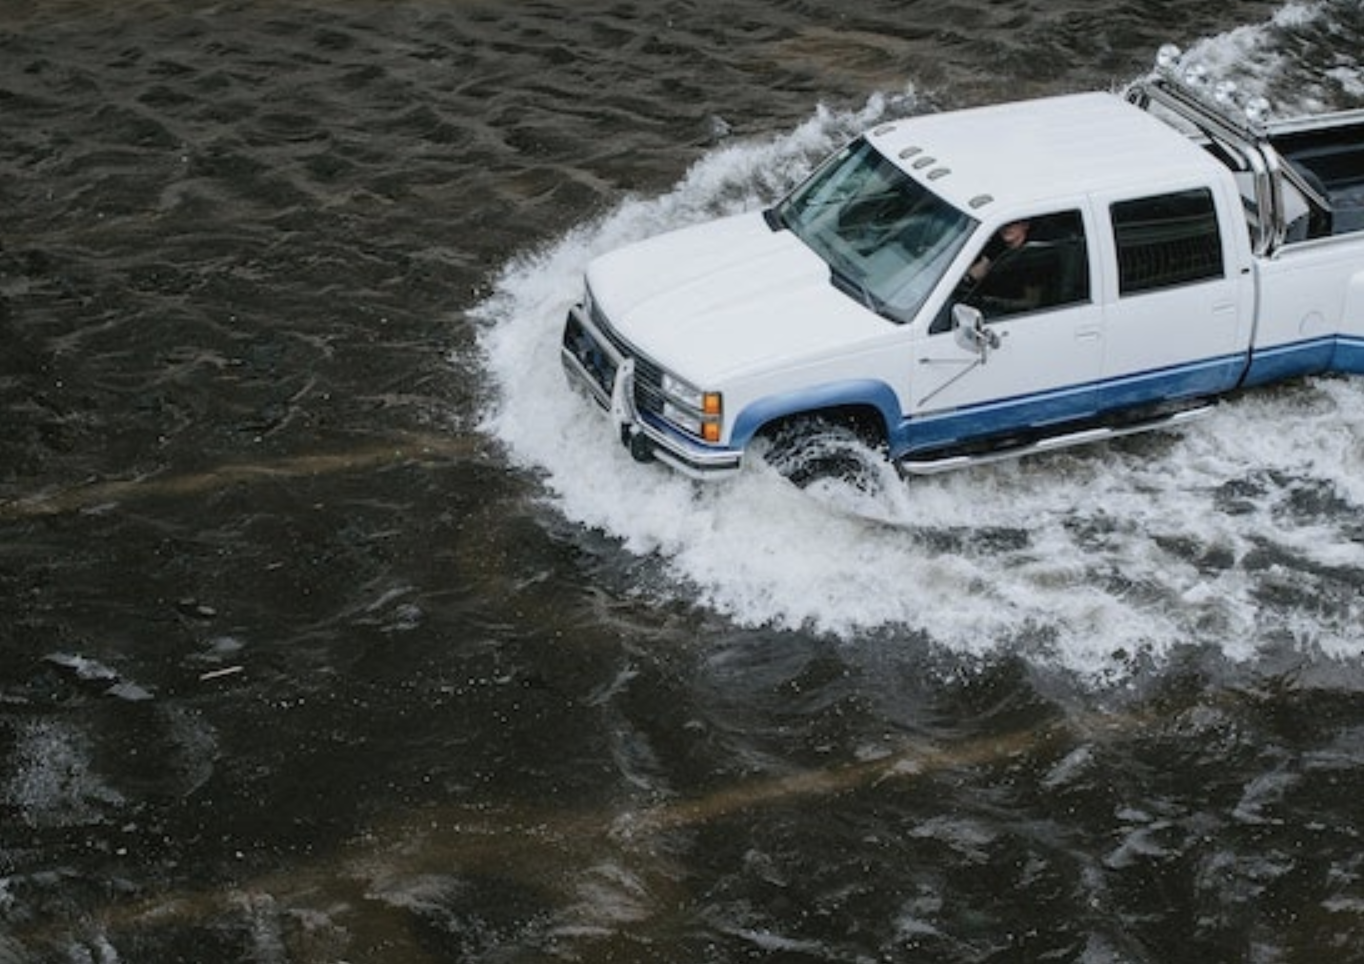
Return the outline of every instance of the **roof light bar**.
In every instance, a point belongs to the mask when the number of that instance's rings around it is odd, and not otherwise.
[[[1201,64],[1188,62],[1182,49],[1173,43],[1166,43],[1157,50],[1155,71],[1165,79],[1178,85],[1232,119],[1240,115],[1253,127],[1261,128],[1271,113],[1271,103],[1263,96],[1255,95],[1242,98],[1235,82],[1231,80],[1221,80],[1209,91],[1209,77],[1207,69]]]

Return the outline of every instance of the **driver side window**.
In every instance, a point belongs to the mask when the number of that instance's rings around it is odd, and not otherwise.
[[[946,306],[929,330],[935,333],[951,329],[951,310],[955,304],[966,304],[979,309],[987,322],[1026,313],[1053,309],[1090,302],[1090,273],[1083,219],[1078,209],[1007,223],[983,246]]]

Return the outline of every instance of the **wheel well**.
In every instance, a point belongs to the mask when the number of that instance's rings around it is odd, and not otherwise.
[[[793,430],[806,429],[821,425],[839,427],[851,431],[864,443],[873,448],[885,447],[888,440],[887,426],[881,413],[875,406],[854,404],[824,408],[794,413],[779,417],[764,424],[755,435],[760,438],[772,439]]]

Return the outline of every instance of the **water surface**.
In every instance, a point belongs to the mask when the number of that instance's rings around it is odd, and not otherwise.
[[[1356,827],[1364,748],[1361,612],[1364,382],[1318,378],[1235,401],[1189,431],[928,480],[795,490],[762,468],[709,488],[630,462],[562,382],[554,336],[588,259],[615,244],[772,200],[825,152],[877,119],[1021,96],[1120,86],[1141,75],[1165,40],[1291,112],[1364,106],[1364,15],[1356,2],[807,2],[784,4],[689,2],[14,2],[0,17],[0,761],[0,961],[1364,961],[1364,858]]]

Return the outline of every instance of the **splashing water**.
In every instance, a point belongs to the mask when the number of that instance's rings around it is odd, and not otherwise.
[[[1193,45],[1187,53],[1186,62],[1203,66],[1210,78],[1234,81],[1243,97],[1268,96],[1277,115],[1285,117],[1337,109],[1364,99],[1364,73],[1357,56],[1359,31],[1364,30],[1364,8],[1355,0],[1295,0],[1285,4],[1265,24],[1247,25]]]
[[[476,315],[484,327],[480,344],[498,396],[483,427],[503,442],[514,462],[541,475],[548,502],[567,519],[617,538],[626,551],[662,566],[674,593],[747,626],[768,625],[851,637],[871,633],[909,634],[966,657],[1011,651],[1091,678],[1119,679],[1140,661],[1163,660],[1177,647],[1210,648],[1233,660],[1256,660],[1287,652],[1298,658],[1358,659],[1364,649],[1355,627],[1364,613],[1355,589],[1364,578],[1359,510],[1364,494],[1364,382],[1318,379],[1231,402],[1180,436],[1158,435],[906,483],[886,465],[871,465],[871,486],[823,482],[801,492],[756,459],[737,479],[700,485],[658,466],[634,464],[590,403],[570,392],[560,368],[557,334],[589,260],[604,250],[697,220],[755,207],[776,197],[832,148],[887,114],[915,109],[913,91],[898,98],[875,97],[860,112],[841,114],[822,109],[797,130],[769,142],[731,146],[708,155],[660,199],[628,199],[606,217],[508,265]],[[1206,61],[1234,60],[1243,47],[1312,24],[1329,5],[1293,3],[1262,28],[1245,28],[1199,44],[1190,53]],[[1284,57],[1263,55],[1265,87],[1284,72]]]

